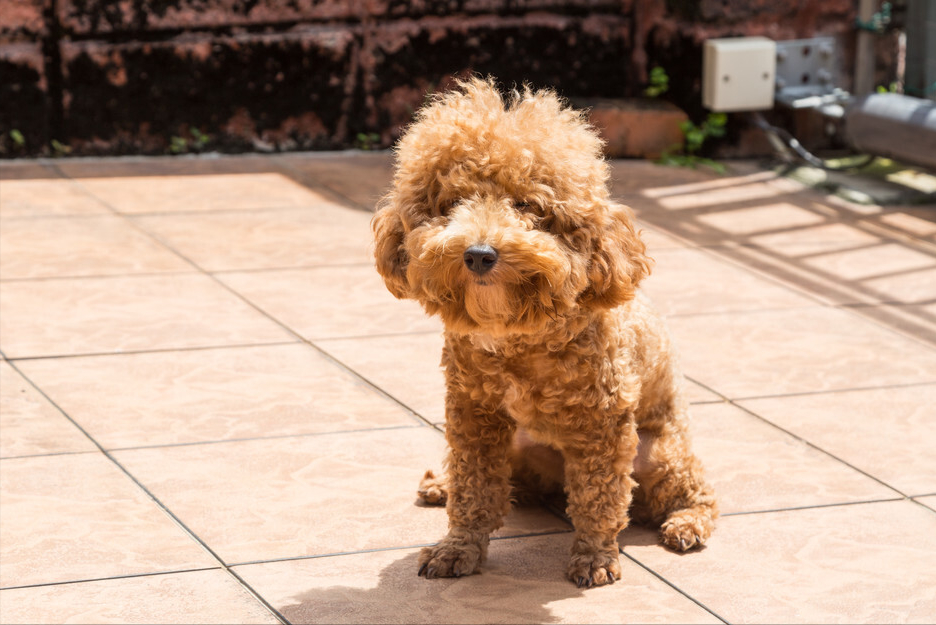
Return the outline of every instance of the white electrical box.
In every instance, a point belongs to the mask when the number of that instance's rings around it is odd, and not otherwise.
[[[773,40],[763,37],[738,37],[706,40],[703,49],[703,106],[715,112],[750,111],[770,109],[774,106],[775,73],[776,67],[776,45]]]

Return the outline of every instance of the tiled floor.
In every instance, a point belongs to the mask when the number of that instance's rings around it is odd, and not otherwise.
[[[659,546],[653,531],[633,526],[620,535],[624,578],[612,586],[582,591],[563,579],[572,534],[566,522],[544,508],[517,508],[496,536],[484,573],[464,579],[427,581],[415,575],[418,549],[445,534],[445,510],[417,506],[414,488],[426,468],[439,468],[444,450],[440,323],[388,294],[370,263],[370,210],[391,175],[387,154],[330,154],[158,159],[71,160],[0,164],[0,508],[0,622],[338,623],[934,622],[936,607],[936,206],[858,206],[821,194],[750,163],[734,163],[726,177],[632,161],[613,163],[615,196],[635,208],[657,265],[645,288],[668,318],[690,382],[696,446],[720,495],[724,515],[705,550],[680,556]]]

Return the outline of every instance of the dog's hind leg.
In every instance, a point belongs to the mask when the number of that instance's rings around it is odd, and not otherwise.
[[[446,505],[448,497],[448,488],[446,479],[444,477],[437,477],[432,470],[427,470],[420,482],[418,487],[417,494],[424,504],[442,506]]]
[[[691,453],[687,434],[678,421],[665,423],[657,432],[639,430],[640,440],[634,473],[638,486],[634,494],[632,516],[636,522],[660,526],[662,544],[676,551],[685,551],[703,545],[712,532],[718,509],[713,490],[704,480],[701,462]]]

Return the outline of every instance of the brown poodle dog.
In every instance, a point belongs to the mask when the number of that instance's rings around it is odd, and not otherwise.
[[[425,107],[399,143],[393,187],[374,216],[376,266],[394,296],[418,300],[429,314],[439,314],[445,326],[447,474],[444,482],[427,473],[421,492],[427,501],[447,501],[450,531],[440,543],[421,552],[419,574],[431,579],[475,573],[486,556],[490,533],[500,527],[510,504],[512,487],[565,490],[568,513],[576,532],[567,574],[579,587],[612,583],[621,576],[617,535],[633,518],[660,526],[663,544],[681,552],[703,544],[712,531],[718,506],[689,447],[687,403],[664,326],[636,286],[650,272],[645,247],[632,225],[630,209],[610,202],[601,141],[579,113],[565,107],[553,92],[524,90],[504,100],[491,80],[470,79]]]

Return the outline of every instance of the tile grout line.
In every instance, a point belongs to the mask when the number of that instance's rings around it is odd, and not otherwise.
[[[401,551],[426,548],[436,545],[438,541],[427,543],[420,543],[387,547],[378,547],[336,552],[332,552],[298,556],[291,556],[231,563],[229,567],[241,567],[299,561],[313,560],[336,557],[341,557],[393,551]],[[569,529],[549,530],[537,533],[533,532],[515,535],[490,537],[491,543],[510,540],[570,534],[575,530]]]
[[[933,349],[932,342],[918,336],[912,332],[898,328],[857,312],[856,307],[847,302],[836,302],[798,284],[788,277],[779,277],[760,267],[767,264],[777,269],[776,262],[782,262],[786,259],[778,259],[755,244],[727,245],[723,243],[702,246],[692,245],[692,241],[656,223],[651,222],[647,224],[658,229],[663,233],[689,245],[689,249],[693,249],[728,264],[753,276],[770,282],[777,286],[816,302],[819,307],[834,310],[841,310],[857,318],[918,344]],[[838,284],[834,276],[820,272],[818,278],[810,274],[809,279],[812,284],[820,284],[827,289],[829,283]],[[791,268],[779,267],[785,276],[801,276],[805,270],[798,267]],[[837,292],[843,300],[852,291],[861,291],[857,288],[845,285],[844,293],[841,286],[837,285]],[[881,301],[865,303],[865,307],[879,307],[887,304]],[[891,237],[883,240],[905,245],[905,241]],[[911,245],[917,251],[932,255],[931,249],[919,250]],[[713,313],[686,313],[680,316],[691,316],[695,314],[715,314]],[[782,310],[780,309],[757,309],[746,312],[759,312],[763,310]],[[762,260],[761,255],[766,255],[769,261]],[[740,251],[745,263],[738,258]]]
[[[36,583],[16,586],[8,586],[0,587],[0,591],[17,590],[58,586],[64,586],[77,584],[149,577],[154,577],[211,571],[219,571],[223,569],[217,565],[212,567],[201,567],[195,568],[139,573],[134,573],[101,577],[97,577],[74,579],[64,581]]]
[[[648,566],[633,556],[626,552],[623,548],[619,547],[619,553],[662,582],[716,618],[723,623],[727,624],[730,622],[687,592],[683,590]]]
[[[866,392],[870,391],[892,389],[903,389],[936,385],[936,377],[932,380],[927,381],[852,387],[835,388],[826,390],[803,391],[762,395],[754,395],[729,398],[696,380],[691,381],[724,398],[724,401],[729,403],[767,399],[780,399],[788,397],[802,397],[829,394]],[[704,403],[717,403],[714,399]]]
[[[884,503],[891,503],[905,501],[913,501],[913,497],[909,496],[872,499],[857,501],[850,501],[821,504],[816,504],[801,506],[793,506],[781,508],[758,510],[731,512],[721,514],[720,517],[733,517],[763,514],[772,514],[784,512],[794,512],[807,510],[831,508],[865,505]]]
[[[308,345],[329,360],[357,378],[363,381],[383,396],[398,404],[410,413],[416,420],[436,429],[427,419],[393,396],[310,341],[306,339],[290,327],[226,284],[212,272],[207,271],[191,258],[184,254],[160,236],[145,229],[128,216],[121,213],[111,204],[95,196],[79,182],[75,181],[85,192],[89,193],[115,214],[121,217],[133,228],[177,255],[181,259],[203,275],[207,276],[210,280],[246,304],[251,308],[283,329],[300,342]],[[56,164],[50,164],[55,172],[71,180],[75,180],[63,174]]]
[[[730,405],[746,413],[764,423],[792,437],[796,440],[865,476],[893,491],[903,498],[909,497],[900,490],[881,479],[859,468],[802,437],[774,423],[768,419],[743,406],[712,388],[694,379],[687,376],[688,379],[724,399],[725,403]]]
[[[101,453],[134,484],[178,527],[220,565],[221,569],[233,577],[237,583],[266,609],[270,611],[281,623],[289,624],[276,609],[238,576],[233,573],[221,557],[147,488],[85,429],[54,401],[13,363],[9,363],[11,367],[53,406],[57,410],[94,444]]]

